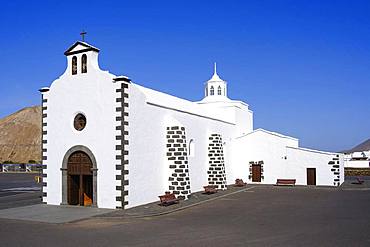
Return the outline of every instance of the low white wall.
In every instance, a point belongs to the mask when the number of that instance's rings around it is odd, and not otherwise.
[[[370,166],[370,161],[368,160],[347,160],[349,161],[345,161],[344,166],[350,168],[369,168]]]

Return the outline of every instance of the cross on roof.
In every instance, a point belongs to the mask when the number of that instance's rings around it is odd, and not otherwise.
[[[83,30],[80,34],[82,38],[83,43],[85,40],[85,36],[87,33],[87,32]]]

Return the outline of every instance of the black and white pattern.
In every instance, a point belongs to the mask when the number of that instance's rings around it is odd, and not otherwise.
[[[129,133],[128,130],[128,124],[129,126],[128,117],[129,117],[128,110],[129,105],[128,102],[129,95],[128,94],[129,87],[131,80],[126,77],[118,77],[114,79],[114,83],[117,85],[116,90],[116,105],[117,103],[116,111],[118,114],[116,117],[116,130],[120,132],[116,137],[116,149],[117,153],[116,158],[116,180],[118,185],[116,185],[116,189],[119,195],[116,198],[117,205],[116,208],[124,209],[124,208],[128,203],[127,197],[128,195],[128,186],[129,182],[127,178],[129,171],[128,167],[129,163],[128,155],[129,155],[128,147],[129,143],[128,138]]]
[[[183,199],[187,199],[191,194],[190,185],[190,181],[188,163],[187,145],[185,133],[185,127],[176,126],[167,127],[167,133],[166,137],[167,141],[167,151],[166,155],[169,163],[170,176],[169,177],[169,190],[173,193],[179,198]]]
[[[208,184],[211,185],[217,185],[219,190],[220,189],[226,189],[226,175],[224,161],[223,145],[222,138],[220,134],[211,134],[209,138],[208,151],[209,168],[207,172],[208,174]]]
[[[250,161],[249,164],[249,174],[248,179],[251,180],[252,180],[253,172],[253,165],[260,165],[261,169],[261,183],[264,179],[264,161]]]
[[[42,163],[42,202],[46,203],[47,199],[47,183],[45,178],[47,178],[47,128],[47,110],[48,106],[47,105],[48,101],[45,95],[45,93],[49,91],[49,89],[47,88],[42,88],[44,89],[40,89],[40,91],[42,95],[42,112],[41,110],[42,116],[41,120],[42,122],[42,129],[41,127],[42,135],[41,145]]]
[[[333,185],[335,186],[339,186],[340,184],[340,166],[339,155],[336,155],[336,157],[332,158],[332,160],[327,163],[331,166],[331,171],[332,171],[334,176]]]

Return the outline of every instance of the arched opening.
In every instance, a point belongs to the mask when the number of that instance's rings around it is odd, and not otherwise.
[[[72,75],[78,74],[77,73],[77,58],[78,57],[74,56],[72,58]]]
[[[81,151],[76,151],[69,156],[67,166],[68,182],[68,204],[70,205],[91,206],[93,203],[93,170],[92,172],[93,165],[91,160],[87,154]]]
[[[81,66],[81,73],[87,73],[87,55],[85,54],[82,55]]]
[[[218,86],[218,95],[221,95],[222,94],[221,90],[222,92],[221,87],[222,86]]]
[[[194,141],[192,138],[189,142],[189,157],[194,157],[195,155],[195,146]]]
[[[211,96],[214,95],[214,87],[212,85],[210,89],[210,94]]]
[[[87,206],[91,205],[93,206],[97,206],[97,165],[96,160],[93,154],[90,149],[86,147],[81,145],[77,145],[69,149],[64,156],[61,170],[62,172],[62,205],[74,205]]]

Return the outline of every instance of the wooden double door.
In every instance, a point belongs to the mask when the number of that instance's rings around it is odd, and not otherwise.
[[[81,151],[74,152],[69,158],[67,170],[68,177],[67,181],[68,185],[68,195],[67,197],[69,206],[70,205],[91,206],[93,203],[93,174],[92,170],[93,166],[91,160],[87,154]]]

